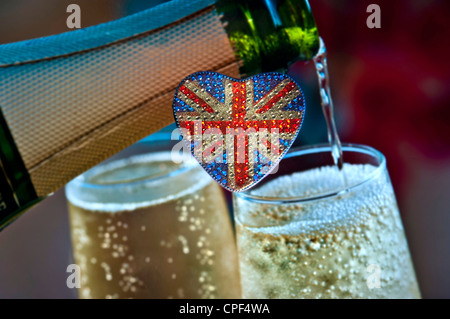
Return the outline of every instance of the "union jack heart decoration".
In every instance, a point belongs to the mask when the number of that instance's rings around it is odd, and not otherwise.
[[[305,110],[304,96],[298,84],[290,76],[280,73],[265,73],[244,79],[236,79],[214,72],[198,72],[189,76],[182,81],[176,90],[173,103],[174,117],[183,138],[192,154],[207,172],[222,186],[232,191],[238,192],[252,187],[273,170],[292,144],[301,128]]]

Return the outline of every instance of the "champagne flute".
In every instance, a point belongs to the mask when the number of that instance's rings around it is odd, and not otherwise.
[[[185,161],[178,164],[172,160],[170,136],[157,134],[135,145],[71,181],[66,188],[70,217],[74,257],[81,270],[81,286],[78,293],[80,298],[240,298],[240,289],[236,251],[229,213],[222,189],[194,161]]]
[[[281,162],[277,173],[269,176],[253,189],[233,196],[243,298],[421,298],[399,212],[383,154],[368,146],[343,144],[344,162],[343,170],[339,170],[332,160],[330,145],[321,145],[292,149]],[[347,187],[343,186],[342,173],[346,175]]]

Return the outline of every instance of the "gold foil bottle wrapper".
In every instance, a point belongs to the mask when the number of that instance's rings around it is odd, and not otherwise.
[[[141,13],[102,25],[70,32],[53,41],[54,37],[32,40],[21,43],[0,46],[0,102],[5,118],[28,171],[38,196],[44,196],[55,191],[77,175],[142,138],[172,123],[173,119],[171,104],[176,86],[186,75],[199,70],[211,70],[238,77],[238,66],[231,45],[219,17],[210,1],[173,1]],[[165,25],[164,19],[175,19],[177,15],[182,17]],[[162,26],[156,28],[154,19],[161,20]],[[194,11],[185,17],[188,10]],[[71,52],[71,47],[80,49]],[[91,43],[101,43],[97,47]]]

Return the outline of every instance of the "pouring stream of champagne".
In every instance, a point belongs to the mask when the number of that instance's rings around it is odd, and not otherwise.
[[[334,163],[342,173],[343,182],[344,186],[348,186],[345,175],[342,170],[344,162],[340,139],[338,134],[334,117],[334,107],[330,90],[330,85],[327,62],[326,49],[323,39],[320,37],[320,47],[317,54],[313,59],[315,66],[318,79],[321,101],[322,110],[326,121],[328,138],[331,149],[331,153]]]

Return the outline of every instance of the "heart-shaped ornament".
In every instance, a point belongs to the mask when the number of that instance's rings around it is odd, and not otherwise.
[[[252,187],[273,170],[295,140],[302,124],[305,107],[303,94],[298,84],[289,76],[279,73],[266,73],[243,79],[236,79],[214,72],[197,72],[182,80],[175,93],[173,107],[175,120],[192,154],[207,172],[222,186],[232,191],[238,192]]]

